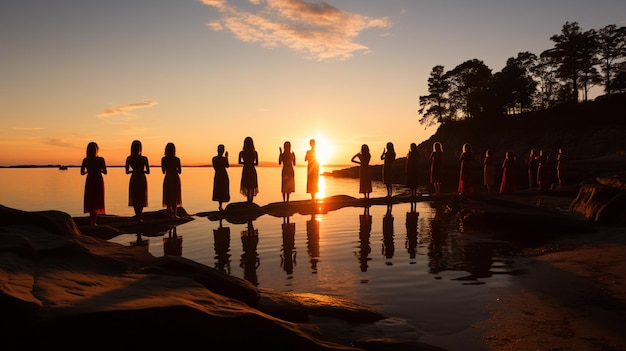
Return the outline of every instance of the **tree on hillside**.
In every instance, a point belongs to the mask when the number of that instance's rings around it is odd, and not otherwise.
[[[447,73],[450,83],[450,88],[449,99],[451,112],[455,112],[452,118],[457,120],[469,118],[469,119],[482,117],[484,109],[487,105],[490,79],[492,75],[491,70],[481,60],[473,59],[464,62],[455,67],[454,69]]]
[[[619,73],[619,66],[624,64],[626,60],[626,27],[618,27],[613,24],[600,29],[596,32],[597,50],[597,54],[603,77],[604,85],[604,90],[606,94],[610,95],[612,91],[612,82]]]
[[[516,57],[508,59],[506,65],[501,71],[493,74],[492,95],[497,97],[497,104],[501,112],[509,114],[522,112],[531,108],[534,97],[536,93],[538,84],[533,78],[532,71],[535,66],[537,60],[537,56],[529,52],[520,52]]]
[[[532,70],[533,75],[538,82],[538,91],[533,104],[539,109],[547,109],[555,106],[558,102],[559,91],[563,89],[557,78],[557,65],[554,60],[554,59],[541,53],[538,59]]]
[[[554,59],[558,64],[557,70],[559,77],[567,82],[566,86],[571,90],[571,94],[568,94],[572,100],[578,101],[579,89],[582,86],[585,90],[584,98],[586,101],[586,93],[590,85],[594,78],[593,74],[595,62],[594,53],[596,52],[595,33],[594,29],[583,33],[577,22],[567,22],[562,26],[562,31],[560,35],[554,35],[550,38],[555,44],[554,48],[546,50],[543,54]]]
[[[426,127],[434,125],[436,123],[444,124],[450,117],[450,113],[447,95],[449,91],[450,84],[447,77],[444,73],[444,66],[438,65],[432,69],[428,83],[428,90],[429,94],[424,96],[419,96],[419,103],[420,107],[418,111],[422,116],[419,121],[420,124],[424,124]]]

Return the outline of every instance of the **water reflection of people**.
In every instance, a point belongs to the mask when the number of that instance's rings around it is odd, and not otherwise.
[[[290,217],[283,217],[282,230],[283,248],[283,253],[281,256],[281,265],[287,274],[293,274],[293,269],[296,263],[295,238],[295,223],[290,223]]]
[[[387,265],[392,265],[391,261],[390,261],[393,257],[395,249],[394,240],[394,218],[392,214],[392,204],[388,204],[386,213],[383,219],[383,236],[382,253],[388,261],[387,260]]]
[[[168,236],[163,238],[163,243],[164,255],[182,256],[182,242],[183,240],[182,236],[178,236],[176,226],[172,226],[168,231]]]
[[[368,261],[370,260],[369,255],[371,251],[370,242],[370,237],[372,225],[372,217],[369,212],[369,206],[364,206],[364,213],[359,215],[359,251],[354,254],[358,257],[360,264],[360,268],[362,272],[366,272],[368,268]]]
[[[219,270],[229,274],[231,273],[230,260],[230,255],[230,227],[222,227],[222,219],[220,219],[218,228],[213,230],[214,243],[215,255],[215,268]]]
[[[306,222],[307,230],[307,250],[310,258],[311,266],[313,273],[317,273],[317,263],[319,262],[320,254],[320,247],[319,242],[320,238],[319,225],[319,221],[316,219],[315,214],[311,214],[311,219]]]
[[[243,251],[241,257],[240,266],[244,271],[244,278],[254,285],[258,285],[257,269],[260,265],[260,260],[257,252],[258,236],[258,231],[254,228],[252,219],[247,222],[247,230],[241,231],[241,238]]]
[[[443,248],[445,241],[445,234],[442,230],[441,217],[441,207],[437,204],[435,208],[435,213],[429,224],[430,226],[429,230],[430,238],[430,242],[428,248],[429,265],[431,273],[437,273],[443,270],[447,269],[447,267],[442,267],[444,259],[443,258]]]
[[[410,259],[415,259],[417,254],[418,234],[418,226],[419,212],[416,212],[414,207],[412,205],[411,211],[406,213],[406,220],[405,225],[407,234],[406,239],[405,246],[409,255]],[[415,262],[411,260],[411,264],[415,264]]]

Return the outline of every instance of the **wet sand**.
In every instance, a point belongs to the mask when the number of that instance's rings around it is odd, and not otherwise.
[[[514,350],[518,351],[555,350],[626,350],[626,230],[622,228],[601,228],[594,234],[559,239],[541,247],[527,250],[526,255],[519,260],[527,273],[516,278],[510,287],[494,289],[493,298],[486,306],[491,318],[475,326],[482,331],[485,343],[489,350]]]

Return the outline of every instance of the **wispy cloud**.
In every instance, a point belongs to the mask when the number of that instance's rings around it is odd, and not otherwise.
[[[133,117],[130,111],[143,108],[148,108],[158,104],[156,101],[150,100],[146,100],[142,102],[133,103],[111,107],[106,109],[96,116],[103,118],[107,118],[123,116],[128,117]]]
[[[13,127],[12,129],[19,131],[39,131],[44,129],[40,127],[39,127]]]
[[[71,148],[75,148],[76,146],[71,142],[66,139],[62,138],[51,137],[49,138],[43,139],[42,142],[43,144],[58,147]]]
[[[234,0],[201,0],[204,4],[217,8],[221,15],[220,19],[209,23],[208,27],[216,31],[229,30],[239,39],[245,42],[256,43],[268,48],[282,46],[287,47],[300,53],[306,57],[322,61],[331,59],[344,60],[351,58],[356,51],[369,51],[368,47],[355,41],[358,35],[364,30],[374,28],[390,28],[392,23],[386,18],[374,18],[358,14],[343,11],[325,2],[307,2],[299,0],[249,0],[250,8],[245,10],[234,5]]]

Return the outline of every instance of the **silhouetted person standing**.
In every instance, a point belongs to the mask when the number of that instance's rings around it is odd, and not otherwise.
[[[433,145],[433,149],[429,157],[430,161],[430,182],[434,187],[435,195],[441,195],[441,188],[443,177],[442,163],[443,153],[443,148],[441,142],[436,141]]]
[[[253,139],[249,136],[244,139],[243,149],[239,154],[238,163],[243,165],[240,187],[240,191],[242,195],[246,196],[248,203],[252,203],[254,197],[259,193],[257,172],[255,167],[258,166],[258,154],[255,149]]]
[[[180,158],[176,156],[176,149],[174,143],[171,142],[166,144],[164,155],[161,160],[161,168],[163,173],[165,174],[163,182],[163,206],[167,208],[168,215],[172,218],[177,218],[177,208],[182,205],[182,191],[180,175],[182,171]]]
[[[96,142],[91,142],[87,144],[86,155],[82,162],[80,171],[82,175],[86,175],[84,194],[84,213],[89,213],[91,226],[97,226],[96,222],[98,214],[105,214],[105,194],[103,174],[107,174],[107,169],[105,161],[103,157],[98,156],[99,148]]]
[[[148,200],[147,179],[146,174],[150,174],[150,168],[148,158],[142,155],[142,143],[138,140],[134,140],[131,145],[130,155],[126,158],[125,170],[126,174],[131,174],[129,186],[129,200],[128,204],[134,208],[135,215],[138,220],[142,221],[141,217],[143,210],[143,208],[148,206]]]
[[[385,184],[387,192],[387,197],[392,197],[392,189],[394,174],[394,165],[396,157],[396,154],[393,143],[389,142],[386,145],[386,149],[384,149],[381,155],[381,160],[383,160],[383,166],[382,175],[383,183]]]
[[[372,191],[372,187],[371,172],[369,164],[371,159],[371,155],[367,144],[363,144],[361,148],[361,152],[356,154],[351,158],[351,162],[359,164],[359,177],[360,181],[359,186],[359,193],[364,194],[364,199],[368,199]]]
[[[558,186],[559,188],[564,186],[565,184],[565,173],[566,175],[568,157],[567,153],[564,148],[559,148],[558,153],[556,158],[557,164],[556,170],[557,172]]]
[[[294,169],[296,162],[295,153],[291,149],[291,143],[288,141],[284,141],[284,151],[279,146],[279,157],[278,162],[280,166],[282,163],[281,182],[281,190],[284,203],[285,202],[289,202],[289,198],[291,193],[295,192],[295,174]]]
[[[305,159],[307,163],[307,184],[306,191],[311,194],[311,199],[315,200],[316,193],[318,192],[319,170],[319,164],[317,158],[315,147],[316,143],[315,139],[310,139],[309,146],[310,144],[310,149],[306,152]]]
[[[514,193],[516,189],[515,182],[515,157],[513,151],[507,151],[505,159],[502,164],[502,178],[500,188],[500,193]]]
[[[406,185],[410,191],[410,196],[414,198],[417,194],[418,184],[418,159],[419,157],[416,143],[411,143],[409,151],[406,158]]]
[[[542,149],[540,150],[538,159],[537,178],[537,182],[539,190],[545,190],[549,188],[549,184],[548,165],[547,166],[548,160],[547,156]]]
[[[538,175],[539,159],[539,155],[536,149],[531,149],[530,151],[528,165],[529,190],[533,190],[538,187]]]
[[[473,193],[472,165],[473,157],[472,149],[470,144],[466,143],[463,146],[462,152],[458,159],[459,159],[460,163],[460,171],[458,189],[458,194],[466,194]]]
[[[485,152],[485,157],[483,161],[483,180],[486,187],[488,193],[491,193],[495,184],[495,161],[491,150],[487,149]]]
[[[219,144],[217,150],[217,155],[212,158],[212,166],[214,171],[212,200],[218,202],[220,211],[223,211],[223,202],[230,202],[230,186],[229,177],[226,169],[229,168],[228,152],[225,151],[225,147],[223,144]]]

